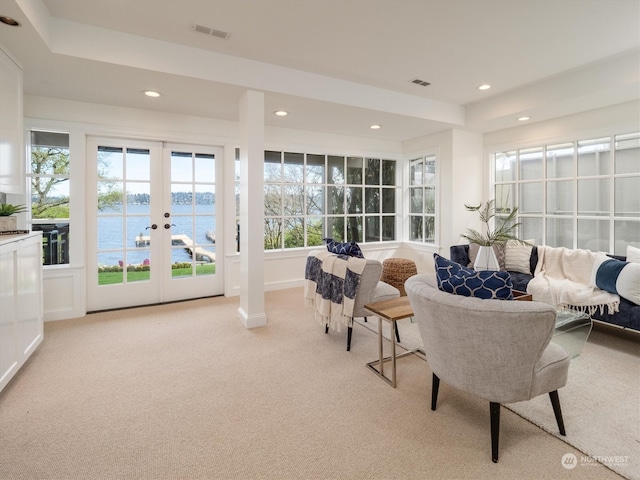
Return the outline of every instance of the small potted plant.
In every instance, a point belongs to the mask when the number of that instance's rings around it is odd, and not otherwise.
[[[19,213],[25,212],[27,208],[23,205],[16,205],[5,203],[0,203],[0,231],[11,231],[16,230],[17,226],[17,219],[12,215]]]
[[[514,207],[506,217],[502,218],[494,230],[491,229],[490,222],[496,217],[495,200],[491,199],[484,205],[472,206],[465,204],[465,208],[469,211],[478,211],[481,222],[484,224],[484,234],[472,228],[468,228],[466,233],[461,236],[469,241],[470,245],[475,243],[479,246],[477,254],[475,258],[474,265],[474,270],[500,270],[494,247],[503,248],[510,241],[514,241],[525,243],[516,236],[515,231],[520,224],[515,221],[519,207]]]

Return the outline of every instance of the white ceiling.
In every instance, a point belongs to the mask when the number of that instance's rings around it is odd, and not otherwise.
[[[19,29],[0,24],[0,42],[23,65],[25,94],[140,108],[237,121],[239,97],[249,88],[266,92],[265,124],[402,141],[454,127],[486,132],[516,126],[518,117],[527,114],[537,121],[609,105],[640,99],[640,0],[155,0],[0,0],[0,15],[12,16],[23,24]],[[193,32],[195,23],[231,33],[227,40]],[[153,88],[162,92],[160,99],[145,98],[140,91]],[[432,83],[427,88],[410,83],[416,77]],[[278,108],[291,112],[284,119],[271,115]],[[481,93],[476,86],[489,82],[493,88]],[[367,126],[379,123],[383,128],[373,132]]]

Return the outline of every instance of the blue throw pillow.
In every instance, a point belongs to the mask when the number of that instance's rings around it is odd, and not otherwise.
[[[592,286],[618,295],[636,304],[640,304],[640,263],[632,263],[612,258],[602,254],[598,254],[595,259],[592,273],[591,282]]]
[[[438,288],[443,291],[454,294],[485,299],[494,299],[513,300],[513,288],[511,279],[509,273],[504,271],[476,271],[449,260],[437,254],[434,254],[436,273]]]
[[[326,244],[328,251],[332,253],[346,255],[355,257],[360,258],[365,258],[359,246],[356,242],[337,242],[330,238],[326,238],[322,240],[324,240]]]

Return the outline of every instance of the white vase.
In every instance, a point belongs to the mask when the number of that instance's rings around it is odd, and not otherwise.
[[[479,247],[474,264],[474,270],[478,271],[485,270],[496,271],[501,270],[494,250],[492,246],[479,246]]]
[[[17,229],[17,217],[13,216],[0,216],[0,232],[13,231]]]

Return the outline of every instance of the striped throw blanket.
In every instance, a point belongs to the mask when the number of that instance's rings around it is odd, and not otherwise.
[[[304,291],[305,305],[315,307],[315,317],[320,323],[338,331],[344,326],[349,326],[353,316],[354,302],[362,274],[366,265],[366,259],[342,255],[337,255],[323,250],[310,253],[307,259],[305,274],[305,284]]]

